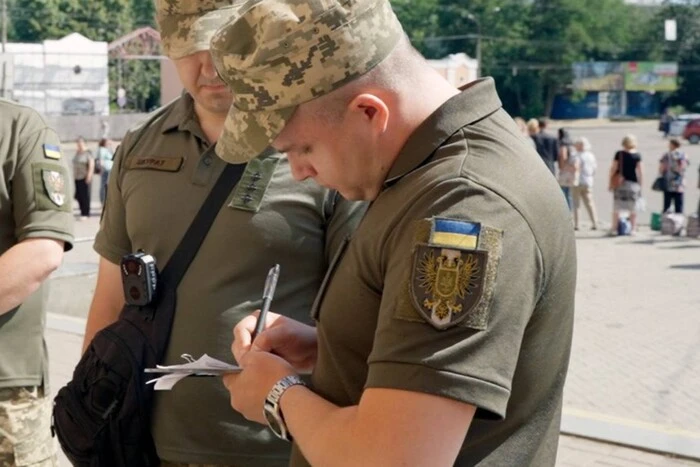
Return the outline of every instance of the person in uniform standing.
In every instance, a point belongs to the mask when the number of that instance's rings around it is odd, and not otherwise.
[[[49,396],[48,363],[44,332],[48,291],[47,277],[61,264],[64,252],[71,249],[73,240],[72,183],[66,158],[62,156],[58,136],[33,109],[0,99],[0,216],[0,466],[57,466],[55,443],[51,437],[50,423],[52,402]]]
[[[219,74],[233,91],[234,104],[221,137],[218,154],[230,163],[252,159],[269,143],[288,156],[294,176],[336,188],[347,199],[372,200],[367,214],[329,273],[312,310],[317,328],[274,314],[268,315],[265,330],[251,343],[256,313],[235,326],[233,352],[243,372],[224,376],[232,407],[249,419],[268,425],[279,437],[295,441],[291,465],[431,465],[554,465],[558,442],[563,390],[571,346],[576,275],[575,240],[567,209],[558,184],[503,109],[491,78],[470,83],[461,91],[451,86],[412,48],[387,0],[325,1],[260,0],[221,28],[212,39],[212,51]],[[309,388],[297,373],[314,367]]]
[[[231,93],[218,77],[209,52],[209,39],[219,25],[228,19],[242,2],[214,0],[158,0],[155,5],[164,51],[174,62],[186,92],[150,116],[143,124],[127,133],[115,155],[103,217],[94,247],[101,257],[96,288],[87,323],[84,349],[98,331],[115,321],[124,304],[119,265],[121,257],[141,249],[155,257],[158,268],[163,269],[226,165],[213,151],[232,101]],[[181,355],[187,353],[198,357],[204,354],[230,361],[231,326],[260,306],[266,272],[277,262],[281,267],[281,282],[274,299],[293,318],[310,323],[309,310],[333,252],[354,227],[364,211],[364,203],[350,203],[310,181],[300,187],[293,179],[288,160],[272,150],[250,163],[216,219],[177,290],[177,308],[164,364],[182,363]],[[228,408],[228,394],[218,379],[187,378],[170,391],[156,392],[152,420],[152,434],[163,466],[195,464],[245,466],[287,466],[291,449],[262,426],[252,424]]]

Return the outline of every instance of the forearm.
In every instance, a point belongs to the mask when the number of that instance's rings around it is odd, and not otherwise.
[[[0,315],[4,314],[18,306],[36,291],[39,287],[60,264],[63,252],[63,243],[54,240],[42,239],[28,239],[14,246],[0,256]]]
[[[83,353],[87,348],[96,334],[103,329],[117,321],[123,305],[117,306],[100,306],[98,310],[93,301],[86,323],[86,326],[82,348]]]
[[[403,398],[407,394],[412,398],[435,397],[416,393],[406,393],[402,397],[395,392],[385,393],[383,399],[369,398],[364,393],[359,405],[340,408],[302,386],[295,386],[287,390],[281,399],[282,409],[286,423],[307,461],[312,465],[335,467],[353,467],[359,465],[452,465],[462,443],[473,414],[460,419],[461,426],[456,425],[439,409],[434,409],[416,398],[407,404]],[[441,399],[441,404],[447,404],[451,414],[460,417],[465,405],[457,402]],[[396,407],[386,407],[393,402]]]
[[[100,261],[97,282],[93,299],[91,303],[87,320],[83,344],[83,353],[94,337],[99,331],[113,323],[117,320],[124,305],[124,301],[119,266],[101,258]]]
[[[303,386],[294,386],[286,391],[281,400],[281,407],[288,427],[310,465],[321,465],[330,467],[341,466],[372,465],[387,465],[386,458],[382,460],[377,457],[378,452],[386,454],[386,444],[375,438],[371,444],[366,431],[357,430],[358,414],[358,406],[342,408],[332,404]]]

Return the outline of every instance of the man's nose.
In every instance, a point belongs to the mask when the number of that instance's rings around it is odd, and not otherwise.
[[[312,176],[312,172],[310,166],[302,161],[301,161],[299,157],[292,154],[287,154],[292,174],[295,180],[302,181]]]
[[[218,75],[212,59],[210,53],[206,53],[202,59],[202,67],[201,72],[203,76],[207,79],[213,80],[218,78]]]

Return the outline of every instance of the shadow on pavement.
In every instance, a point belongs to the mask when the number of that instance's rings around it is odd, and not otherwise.
[[[663,246],[659,248],[661,249],[687,249],[700,248],[700,243],[692,243],[694,244],[687,243],[689,244],[670,246]]]
[[[671,269],[692,270],[700,270],[700,264],[683,264],[681,265],[671,265],[670,267]]]

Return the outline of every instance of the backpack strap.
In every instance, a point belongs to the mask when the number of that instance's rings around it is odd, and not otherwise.
[[[227,164],[193,221],[161,273],[162,285],[175,291],[199,249],[226,199],[245,171],[247,164]]]
[[[166,351],[174,319],[177,300],[177,289],[188,268],[195,257],[210,228],[220,211],[223,204],[244,172],[247,164],[227,164],[199,211],[160,275],[157,288],[157,298],[153,304],[146,305],[138,314],[142,316],[153,323],[143,323],[138,326],[146,330],[158,363],[162,362]]]

